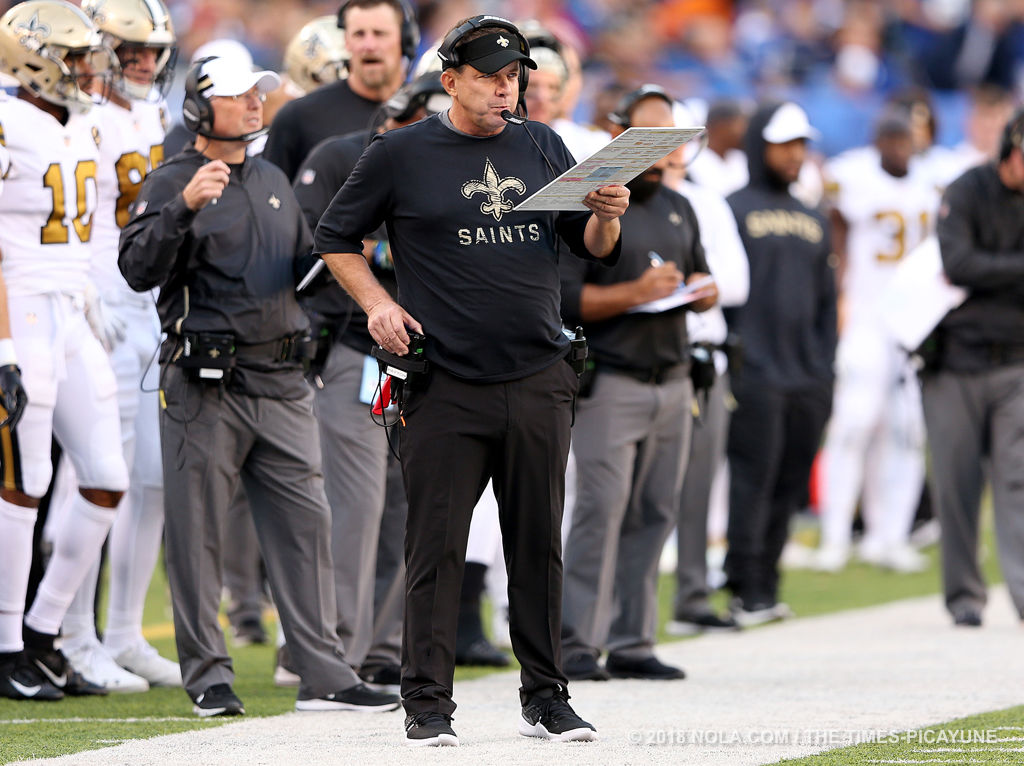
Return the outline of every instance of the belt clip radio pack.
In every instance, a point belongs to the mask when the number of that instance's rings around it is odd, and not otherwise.
[[[570,344],[570,350],[568,359],[572,368],[578,377],[582,375],[587,371],[588,345],[581,326],[577,326],[573,335],[569,336]]]
[[[224,382],[235,365],[236,346],[234,335],[222,333],[183,333],[181,351],[176,363],[194,377],[204,382],[215,383]]]
[[[409,352],[403,356],[396,355],[377,344],[371,351],[371,355],[377,360],[381,375],[388,375],[392,379],[391,394],[392,401],[400,401],[402,392],[419,388],[424,384],[429,368],[429,364],[424,355],[425,335],[409,331]]]

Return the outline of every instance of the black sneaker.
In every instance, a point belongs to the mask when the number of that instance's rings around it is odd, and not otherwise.
[[[320,697],[307,699],[296,699],[295,708],[299,711],[325,711],[346,710],[366,712],[385,712],[397,709],[400,703],[399,697],[395,694],[376,691],[367,687],[365,683],[359,683],[354,686],[340,691],[327,694]]]
[[[0,662],[0,696],[18,700],[56,701],[64,698],[64,693],[56,687],[37,669],[26,661],[23,653],[19,652],[6,656],[4,660]]]
[[[562,670],[568,680],[578,680],[606,681],[611,678],[610,674],[598,663],[597,658],[588,652],[582,652],[569,656],[563,663]]]
[[[982,617],[980,611],[971,608],[968,608],[958,611],[954,615],[954,625],[961,627],[980,627],[982,624]]]
[[[108,690],[104,687],[86,680],[81,674],[74,670],[63,653],[59,650],[54,648],[31,647],[26,645],[24,652],[26,661],[46,679],[52,685],[67,695],[76,696],[102,696],[108,694]]]
[[[401,668],[396,663],[382,666],[360,669],[359,676],[369,689],[396,694],[400,692],[401,674]]]
[[[459,746],[459,740],[451,725],[452,717],[436,712],[427,712],[405,717],[406,744],[411,747],[440,746]]]
[[[268,636],[259,619],[254,617],[250,617],[239,621],[237,625],[232,626],[232,631],[233,645],[236,647],[244,647],[252,645],[265,645],[268,641]]]
[[[595,727],[578,716],[568,703],[569,695],[564,689],[557,689],[550,697],[535,695],[523,706],[519,726],[520,735],[565,742],[572,741],[593,741],[598,738]]]
[[[510,663],[508,656],[492,644],[486,638],[482,637],[474,641],[463,649],[456,649],[455,664],[461,666],[474,666],[507,667]]]
[[[685,616],[681,616],[668,622],[665,627],[666,634],[674,636],[682,636],[695,635],[700,633],[729,632],[741,630],[741,627],[731,615],[721,616],[709,611]]]
[[[606,662],[606,669],[613,678],[626,678],[650,680],[676,680],[685,678],[685,672],[680,668],[664,664],[653,655],[642,659],[637,659],[613,655],[609,655]]]
[[[193,712],[200,717],[227,716],[239,716],[245,714],[242,701],[238,698],[229,684],[221,683],[209,687],[195,699]]]

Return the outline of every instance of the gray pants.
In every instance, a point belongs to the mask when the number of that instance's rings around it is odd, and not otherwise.
[[[332,515],[332,552],[335,565],[335,585],[337,597],[338,633],[346,649],[346,658],[354,667],[361,667],[370,656],[374,665],[399,664],[404,594],[404,567],[403,546],[406,505],[400,470],[396,465],[389,482],[389,450],[384,429],[370,419],[370,405],[358,400],[365,356],[342,344],[334,344],[321,375],[324,387],[316,392],[316,410],[322,445],[326,492]],[[378,568],[378,545],[386,547]]]
[[[724,458],[729,416],[725,398],[729,390],[728,374],[724,374],[717,377],[706,397],[702,394],[697,396],[701,414],[699,419],[694,419],[688,460],[679,503],[677,523],[678,553],[676,572],[677,585],[674,612],[677,619],[689,619],[709,611],[707,579],[707,523],[709,502],[712,484],[717,468]]]
[[[661,551],[675,521],[691,431],[691,384],[687,375],[659,385],[644,383],[614,372],[600,372],[589,398],[580,401],[572,439],[577,468],[577,497],[564,554],[563,657],[604,648],[610,653],[641,659],[651,655],[656,634],[658,564]]]
[[[231,531],[232,543],[223,550],[223,582],[230,596],[227,615],[232,626],[237,628],[242,622],[255,620],[261,623],[264,599],[263,588],[262,559],[248,501],[244,491],[240,486],[230,505],[226,522]]]
[[[240,477],[246,491],[272,592],[295,667],[302,679],[299,697],[312,698],[353,686],[360,681],[343,657],[343,649],[335,630],[337,620],[329,536],[330,517],[323,488],[319,441],[312,409],[312,393],[296,401],[251,397],[189,380],[173,364],[163,370],[162,389],[167,406],[161,411],[161,441],[163,454],[167,568],[173,603],[176,641],[185,689],[193,699],[214,683],[233,683],[232,665],[217,618],[222,584],[220,551],[231,542],[224,523]]]
[[[954,614],[965,609],[981,610],[986,601],[986,588],[978,563],[978,516],[985,477],[984,462],[987,457],[992,490],[999,561],[1012,599],[1019,614],[1024,618],[1024,364],[997,368],[980,374],[961,374],[945,371],[924,376],[923,401],[931,459],[930,480],[933,500],[941,526],[943,584],[947,608]]]

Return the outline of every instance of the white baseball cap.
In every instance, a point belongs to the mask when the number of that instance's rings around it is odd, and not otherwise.
[[[200,92],[206,97],[218,96],[229,97],[244,94],[256,86],[262,94],[272,91],[280,86],[282,79],[274,72],[265,70],[253,72],[237,60],[217,57],[202,64],[199,79]]]
[[[791,102],[785,102],[772,115],[762,132],[762,137],[766,142],[774,144],[781,144],[797,139],[820,140],[822,134],[812,126],[805,111],[798,104]]]

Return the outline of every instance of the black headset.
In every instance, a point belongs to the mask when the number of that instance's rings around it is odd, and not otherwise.
[[[186,76],[185,85],[185,96],[182,109],[184,126],[191,131],[208,138],[213,132],[214,113],[212,105],[205,93],[212,85],[208,77],[201,82],[200,75],[204,64],[218,57],[210,56],[198,60],[193,63]]]
[[[403,56],[411,62],[416,59],[420,41],[420,32],[413,9],[406,0],[380,0],[379,4],[389,5],[401,9],[402,14],[401,33],[401,51]],[[337,16],[337,25],[339,29],[345,30],[345,12],[354,0],[345,0],[340,7]]]
[[[461,58],[459,48],[462,38],[474,30],[485,27],[496,27],[505,30],[517,40],[520,53],[529,58],[530,52],[530,43],[516,25],[509,21],[500,17],[489,15],[477,15],[447,33],[438,48],[437,54],[442,63],[442,69],[457,68],[466,63]],[[526,117],[526,110],[524,96],[528,86],[529,76],[529,67],[520,65],[518,103],[516,111]]]
[[[611,122],[624,128],[631,127],[630,112],[638,102],[648,97],[657,97],[663,99],[670,107],[674,107],[674,101],[660,85],[647,83],[623,95],[614,111],[607,115]]]
[[[1004,161],[1008,158],[1014,148],[1019,148],[1024,149],[1024,114],[1024,107],[1017,110],[1004,127],[1000,144],[999,155],[999,160]]]

